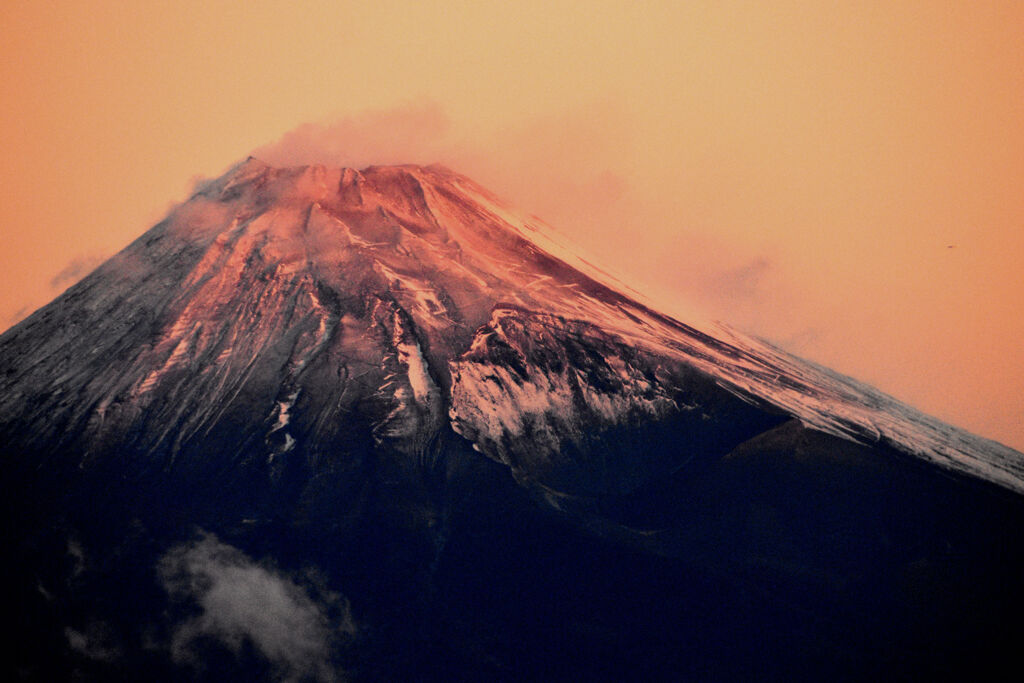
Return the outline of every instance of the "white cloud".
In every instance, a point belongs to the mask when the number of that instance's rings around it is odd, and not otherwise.
[[[198,606],[200,613],[175,627],[171,643],[171,655],[177,663],[200,665],[196,653],[197,639],[213,638],[237,655],[247,642],[273,666],[277,677],[286,681],[304,680],[333,681],[341,677],[330,662],[333,638],[352,631],[347,605],[343,605],[341,623],[332,627],[326,607],[313,601],[306,590],[289,577],[272,568],[257,563],[239,550],[220,541],[213,534],[204,534],[194,542],[172,548],[160,561],[158,567],[161,581],[173,600]]]

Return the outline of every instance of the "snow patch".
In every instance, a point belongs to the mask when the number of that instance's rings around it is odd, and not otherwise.
[[[422,353],[419,343],[415,341],[404,341],[405,331],[400,317],[397,310],[394,314],[394,334],[393,341],[400,363],[406,366],[408,378],[414,396],[417,401],[425,401],[431,392],[437,390],[427,370],[427,363]]]
[[[290,418],[290,409],[294,404],[301,390],[296,390],[287,396],[285,400],[277,402],[276,409],[276,421],[269,433],[271,434],[288,426]]]
[[[180,365],[188,358],[192,356],[198,334],[203,326],[201,322],[192,322],[182,315],[175,323],[160,344],[164,345],[174,342],[175,337],[180,336],[165,361],[157,368],[149,372],[133,392],[135,396],[140,396],[150,391],[167,372]]]
[[[379,261],[375,261],[375,268],[387,279],[392,290],[404,298],[409,298],[425,320],[429,320],[436,316],[445,314],[447,310],[438,297],[434,287],[429,283],[419,279],[401,275]]]
[[[516,444],[528,433],[533,450],[557,452],[565,440],[580,441],[588,430],[616,424],[641,414],[656,417],[674,409],[686,409],[690,406],[679,406],[663,392],[655,391],[642,372],[634,369],[620,356],[610,352],[604,359],[588,369],[574,367],[565,360],[555,366],[533,363],[527,356],[519,354],[526,373],[514,371],[505,357],[491,357],[488,338],[498,337],[514,349],[518,348],[515,340],[545,334],[544,328],[514,329],[518,322],[505,319],[518,313],[506,309],[495,311],[488,326],[479,330],[468,351],[460,360],[452,362],[452,400],[449,413],[454,429],[490,457],[503,462],[507,444]],[[618,378],[619,382],[591,382],[591,373]],[[558,347],[544,346],[549,353]]]

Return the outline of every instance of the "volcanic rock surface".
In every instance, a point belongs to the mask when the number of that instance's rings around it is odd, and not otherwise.
[[[687,325],[659,312],[615,279],[575,255],[540,220],[519,217],[473,181],[441,167],[273,168],[251,158],[204,187],[130,246],[0,338],[0,454],[10,577],[5,583],[10,623],[23,623],[9,669],[24,678],[376,680],[713,680],[938,677],[982,673],[1010,659],[1009,645],[1020,640],[1024,455],[934,420],[872,389],[717,324]]]

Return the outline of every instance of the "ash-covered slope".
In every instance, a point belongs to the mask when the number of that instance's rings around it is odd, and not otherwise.
[[[472,181],[441,167],[273,168],[251,158],[206,187],[94,273],[0,338],[0,443],[11,546],[25,557],[10,586],[35,629],[22,666],[30,674],[135,672],[143,666],[157,677],[247,675],[328,678],[339,669],[364,678],[425,677],[618,677],[632,669],[658,679],[706,670],[714,678],[777,677],[956,666],[996,646],[999,614],[1020,604],[1018,588],[1007,584],[1020,569],[1021,543],[1010,531],[1023,519],[1024,455],[943,424],[866,387],[715,324],[691,327],[652,310],[617,281],[569,252],[540,220],[519,218]],[[169,610],[168,558],[180,557],[198,528],[285,570],[316,569],[321,591],[343,591],[353,608],[343,619],[323,605],[311,607],[330,628],[315,668],[298,668],[249,623],[205,631]],[[205,610],[199,624],[222,624],[198,595],[188,594]],[[120,596],[106,573],[133,587]]]

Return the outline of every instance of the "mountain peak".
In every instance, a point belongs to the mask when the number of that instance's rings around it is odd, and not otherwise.
[[[183,388],[187,370],[204,367],[212,379],[236,363],[250,364],[284,343],[298,344],[289,353],[293,367],[304,368],[332,348],[345,356],[363,347],[354,339],[373,337],[380,325],[388,337],[415,339],[417,351],[397,355],[413,362],[421,354],[437,386],[449,387],[457,360],[503,328],[493,317],[501,307],[519,312],[519,323],[539,315],[578,322],[631,347],[704,372],[733,395],[789,413],[815,429],[863,443],[890,442],[928,460],[1024,491],[1024,469],[1016,452],[944,425],[863,385],[797,359],[721,325],[687,325],[652,309],[621,283],[578,256],[552,229],[534,218],[524,218],[468,178],[440,166],[370,166],[360,170],[319,165],[277,168],[250,157],[204,188],[149,232],[3,339],[28,338],[70,311],[84,320],[100,309],[111,313],[69,337],[53,332],[39,353],[50,359],[29,370],[43,386],[69,386],[95,370],[93,364],[68,374],[83,334],[102,359],[116,350],[128,364],[91,397],[90,406],[126,406],[122,421],[136,414],[134,406]],[[101,433],[120,423],[105,409],[79,417]],[[19,414],[26,404],[7,400],[7,408]],[[377,354],[397,353],[393,344],[377,349]],[[185,435],[202,433],[201,420]],[[210,401],[210,394],[196,394],[192,400]],[[413,366],[403,365],[406,384]]]
[[[200,188],[189,200],[61,296],[0,337],[0,438],[5,468],[1,493],[17,534],[13,554],[31,553],[34,565],[11,590],[42,624],[117,603],[123,585],[159,595],[152,576],[193,572],[181,584],[208,585],[206,573],[246,566],[240,555],[207,541],[224,568],[198,562],[182,546],[197,526],[300,568],[326,567],[328,608],[317,612],[296,584],[280,589],[319,625],[339,615],[338,590],[353,591],[357,622],[369,624],[360,649],[383,673],[368,680],[401,680],[450,665],[392,669],[439,627],[424,659],[435,663],[457,649],[473,665],[446,678],[533,679],[549,675],[550,642],[575,637],[588,669],[591,654],[627,644],[622,661],[634,666],[634,626],[642,626],[655,661],[700,654],[707,637],[692,604],[719,618],[744,608],[758,635],[782,632],[801,656],[824,623],[833,627],[814,647],[834,647],[838,671],[850,661],[845,638],[892,656],[870,638],[910,607],[913,642],[931,642],[917,624],[933,624],[932,604],[962,594],[994,615],[1006,606],[998,587],[1018,578],[1023,561],[1002,562],[1005,547],[1024,555],[1016,530],[1024,510],[1024,455],[937,421],[870,388],[719,325],[684,323],[664,314],[583,258],[542,221],[521,216],[472,180],[440,166],[274,167],[251,157]],[[160,633],[146,620],[174,613],[156,597],[152,610],[129,608],[117,627],[140,672],[157,657],[138,634]],[[107,633],[100,618],[26,637],[47,644],[76,633]],[[715,645],[730,661],[738,645],[754,658],[774,649],[726,637]],[[86,538],[96,575],[59,575],[71,561],[84,564],[78,538]],[[906,581],[927,592],[920,609],[901,601]],[[539,623],[546,629],[524,648],[506,646]],[[202,618],[190,613],[175,634],[194,633]],[[750,595],[773,595],[766,609],[746,607]],[[737,598],[715,602],[724,575]],[[942,624],[963,624],[955,598]],[[229,645],[238,660],[240,632],[231,620]],[[518,604],[491,609],[493,596],[508,594]],[[267,675],[224,675],[211,668],[213,679],[255,679]],[[259,593],[279,580],[255,574]],[[567,629],[559,614],[584,617]],[[606,595],[625,580],[618,602]],[[319,587],[319,570],[302,574]],[[410,628],[409,609],[422,611]]]

